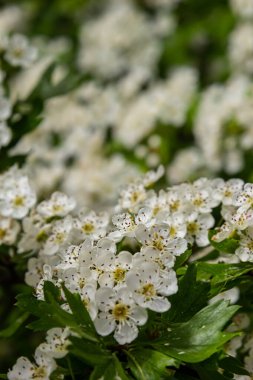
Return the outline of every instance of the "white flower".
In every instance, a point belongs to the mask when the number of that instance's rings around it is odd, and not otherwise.
[[[35,352],[35,360],[36,364],[31,363],[30,360],[25,357],[20,357],[17,361],[13,368],[8,372],[7,376],[9,380],[49,380],[51,374],[56,368],[56,364],[53,359],[49,357],[44,355],[37,349]]]
[[[173,294],[177,292],[178,289],[177,284],[177,280],[175,272],[171,270],[168,272],[166,277],[160,275],[159,266],[153,263],[144,262],[140,268],[129,272],[126,280],[128,288],[132,291],[134,300],[142,307],[158,312],[163,312],[167,311],[171,307],[170,303],[166,297]]]
[[[245,261],[253,262],[253,228],[251,227],[245,231],[245,234],[242,234],[240,235],[239,246],[236,250],[235,253],[239,258],[242,262],[247,262]]]
[[[186,251],[187,247],[187,243],[185,239],[179,238],[174,239],[170,232],[170,228],[171,227],[164,223],[162,224],[157,224],[153,226],[149,229],[145,227],[145,226],[141,224],[137,227],[136,232],[136,237],[144,246],[151,247],[164,252],[166,251],[171,253],[177,256],[181,254]]]
[[[68,347],[70,343],[71,342],[67,339],[70,334],[70,332],[68,328],[63,329],[61,328],[54,328],[47,331],[46,342],[39,345],[38,350],[43,354],[46,356],[53,358],[59,359],[65,357],[68,352],[67,346]]]
[[[109,217],[107,213],[101,212],[97,214],[93,211],[89,211],[84,209],[79,213],[78,218],[74,219],[74,228],[73,232],[76,239],[83,241],[86,237],[90,237],[91,239],[98,240],[105,236],[107,228],[109,221]]]
[[[20,231],[20,226],[18,222],[10,218],[5,218],[0,216],[0,244],[12,245],[16,240],[18,232]]]
[[[145,207],[140,209],[135,217],[131,214],[129,213],[125,213],[114,215],[112,218],[112,223],[116,226],[117,230],[112,232],[108,235],[111,238],[116,241],[120,241],[124,236],[131,237],[135,237],[135,231],[138,225],[140,224],[144,224],[145,226],[149,226],[151,222],[152,213],[150,208]]]
[[[11,129],[7,127],[7,126],[4,122],[0,122],[0,148],[8,145],[11,139],[12,135]]]
[[[8,45],[7,50],[5,54],[5,58],[11,65],[16,66],[27,67],[29,66],[36,60],[37,56],[37,49],[34,47],[30,45],[28,40],[25,36],[18,34],[17,34],[10,37]]]
[[[233,202],[235,194],[242,190],[244,182],[240,179],[231,179],[225,182],[223,179],[219,178],[212,181],[212,187],[214,188],[213,197],[218,200],[222,202],[224,206],[229,206],[234,204]]]
[[[143,185],[146,187],[148,187],[152,185],[156,182],[163,176],[165,171],[163,166],[161,164],[156,171],[150,171],[146,173],[142,180]]]
[[[40,250],[40,254],[47,255],[53,255],[58,252],[61,248],[65,247],[69,241],[72,229],[73,222],[71,217],[69,214],[68,216],[61,220],[57,220],[53,225],[52,229],[49,236],[45,242],[42,249]]]
[[[115,255],[114,259],[112,260],[109,259],[108,255],[104,255],[104,259],[105,267],[104,273],[100,276],[98,281],[101,287],[109,287],[113,288],[120,287],[124,286],[127,272],[129,271],[132,266],[132,261],[133,257],[131,253],[127,251],[121,251],[119,254]],[[101,257],[102,253],[100,256]]]
[[[139,306],[135,303],[130,292],[127,288],[122,288],[117,291],[105,287],[98,290],[96,297],[97,304],[100,312],[94,322],[95,327],[98,333],[103,336],[107,336],[114,331],[114,339],[120,344],[125,344],[130,343],[138,336],[138,326],[144,325],[146,323],[148,316],[146,310]]]
[[[123,209],[127,209],[131,211],[136,209],[140,204],[142,202],[146,199],[147,194],[144,186],[145,185],[136,183],[137,184],[132,184],[128,186],[124,191],[123,189],[120,195],[120,202],[119,200],[120,205]]]
[[[199,247],[204,247],[208,245],[209,243],[208,235],[209,229],[211,229],[214,225],[215,221],[212,215],[208,213],[206,214],[201,214],[196,218],[195,214],[190,215],[187,219],[187,232],[186,239],[187,239],[189,243],[193,244],[194,240],[196,243]]]
[[[29,209],[33,207],[36,201],[36,196],[30,185],[27,177],[22,175],[15,167],[0,177],[0,214],[6,217],[11,217],[17,219],[22,219],[28,213]]]
[[[238,207],[238,213],[242,213],[245,212],[251,208],[253,208],[253,184],[247,183],[244,186],[243,190],[238,192],[234,195],[234,199],[233,204]]]
[[[57,216],[63,217],[65,216],[71,211],[75,208],[76,204],[75,200],[71,197],[69,197],[65,194],[60,192],[54,192],[49,200],[44,201],[40,203],[37,207],[37,212],[42,216],[45,218],[49,218]]]
[[[152,262],[158,265],[160,270],[160,275],[166,277],[167,274],[169,269],[173,268],[173,267],[175,263],[175,256],[171,253],[167,251],[160,251],[151,247],[145,247],[141,249],[141,251],[134,254],[132,268],[138,267],[142,267],[144,261],[148,262]]]
[[[66,287],[73,293],[78,293],[80,296],[92,320],[96,319],[97,313],[97,307],[95,299],[96,290],[97,288],[97,284],[95,280],[82,275],[74,269],[70,269],[64,272],[62,279]]]
[[[11,115],[11,105],[10,101],[6,98],[0,95],[0,121],[4,121],[8,119]]]

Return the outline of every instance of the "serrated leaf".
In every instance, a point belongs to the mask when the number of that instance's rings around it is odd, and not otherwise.
[[[206,282],[196,280],[197,274],[197,268],[195,264],[191,264],[187,269],[187,271],[184,276],[180,279],[178,284],[179,288],[177,293],[170,297],[171,309],[167,312],[162,314],[162,319],[168,321],[185,322],[205,306],[207,305],[208,295],[210,289],[210,285]]]
[[[128,357],[129,361],[129,365],[132,372],[136,379],[137,380],[161,380],[170,379],[173,374],[174,374],[175,370],[167,368],[172,366],[177,368],[178,364],[178,361],[160,352],[153,350],[147,349],[143,350],[139,350],[125,351]]]
[[[112,360],[107,362],[107,365],[100,365],[96,367],[95,368],[92,373],[89,379],[90,380],[102,380],[100,379],[107,380],[117,379],[124,380],[130,380],[130,378],[125,372],[121,364],[117,358],[116,355],[113,355]]]
[[[87,310],[84,305],[79,294],[75,294],[71,293],[63,284],[63,290],[67,301],[70,307],[73,314],[73,316],[78,324],[85,327],[86,331],[88,331],[94,334],[94,336],[97,335],[96,332],[94,325]]]
[[[90,342],[87,342],[87,340],[83,340],[75,337],[70,337],[69,339],[72,343],[73,344],[69,347],[69,351],[74,355],[89,365],[94,366],[98,365],[102,365],[112,359],[112,355],[111,355],[110,351],[107,350],[102,348],[98,343],[94,344]]]
[[[205,360],[218,350],[229,340],[236,335],[220,331],[239,308],[238,306],[228,306],[228,302],[223,301],[219,301],[206,307],[198,313],[187,322],[169,326],[168,331],[163,333],[163,337],[159,338],[159,342],[152,344],[156,349],[170,356],[186,362],[193,363],[199,362]]]
[[[211,280],[211,285],[215,285],[228,282],[233,280],[253,270],[253,263],[247,262],[243,263],[231,264],[220,263],[216,264],[212,264],[203,262],[200,262],[196,264],[197,268],[198,279],[200,280],[202,279],[207,281]]]

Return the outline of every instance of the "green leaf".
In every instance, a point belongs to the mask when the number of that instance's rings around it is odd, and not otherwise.
[[[157,343],[153,343],[152,346],[158,350],[170,356],[186,362],[193,363],[199,362],[205,360],[218,350],[229,340],[236,335],[220,331],[239,308],[238,306],[228,306],[228,302],[223,301],[219,301],[206,307],[198,313],[187,322],[173,325],[170,325],[166,332],[163,333],[163,337],[158,339]]]
[[[236,279],[249,272],[253,271],[253,263],[245,262],[246,263],[230,264],[221,263],[217,264],[212,264],[203,262],[196,263],[197,267],[197,276],[198,280],[204,280],[210,282],[211,286],[211,291],[210,295],[213,296],[224,290],[231,288],[230,283],[234,286],[232,281]]]
[[[185,322],[205,306],[207,305],[208,295],[210,289],[210,285],[206,282],[196,280],[197,274],[197,268],[195,264],[191,264],[187,269],[187,271],[183,277],[179,281],[179,287],[178,292],[174,295],[170,297],[171,309],[167,312],[162,314],[162,319],[168,321]]]
[[[210,230],[209,233],[209,240],[212,246],[217,250],[224,253],[234,253],[235,251],[239,246],[239,241],[233,238],[226,239],[220,242],[216,242],[211,238],[218,232],[214,230]]]
[[[233,373],[231,374],[245,375],[249,376],[250,375],[248,371],[244,368],[242,363],[239,362],[239,360],[233,357],[229,356],[230,357],[226,357],[219,361],[219,367],[222,368],[228,372]]]
[[[102,380],[100,379],[107,380],[119,379],[124,380],[130,380],[130,378],[125,372],[121,364],[117,358],[116,355],[113,355],[112,360],[107,362],[107,365],[100,365],[96,367],[95,368],[92,373],[89,379],[90,380]]]
[[[94,366],[98,365],[102,365],[112,359],[112,355],[111,355],[110,351],[103,349],[97,342],[96,344],[86,341],[88,340],[81,339],[74,337],[70,337],[69,339],[72,343],[73,344],[69,347],[69,351],[74,355],[89,365]]]
[[[84,305],[79,294],[75,294],[71,293],[63,284],[63,290],[67,301],[70,307],[73,314],[73,316],[77,323],[86,328],[85,329],[85,330],[90,332],[91,334],[92,332],[95,337],[97,335],[96,332],[94,325],[87,310]]]
[[[27,326],[35,331],[45,331],[51,328],[56,327],[63,327],[63,328],[67,326],[80,335],[84,335],[80,327],[76,322],[71,314],[62,309],[60,305],[55,301],[55,293],[50,293],[47,286],[47,298],[50,299],[50,303],[43,301],[38,300],[33,296],[22,294],[17,296],[17,305],[20,309],[30,313],[39,318]]]
[[[139,350],[125,351],[125,352],[129,359],[129,365],[131,370],[133,374],[137,380],[162,380],[169,379],[175,372],[175,370],[167,368],[172,366],[174,367],[178,367],[178,361],[160,352],[148,349],[143,350]]]
[[[15,334],[15,333],[20,327],[28,318],[30,314],[27,312],[25,312],[13,321],[12,321],[10,326],[0,331],[0,338],[8,338]]]
[[[193,250],[189,249],[187,250],[182,254],[176,258],[176,260],[174,268],[176,270],[184,264],[188,259],[191,255]]]

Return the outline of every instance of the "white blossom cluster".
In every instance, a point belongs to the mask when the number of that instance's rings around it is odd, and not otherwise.
[[[249,315],[245,313],[241,312],[237,314],[233,319],[232,323],[227,329],[228,332],[239,332],[240,330],[240,335],[237,336],[225,345],[225,352],[231,356],[236,357],[239,352],[243,356],[244,366],[247,371],[248,371],[250,376],[245,375],[243,376],[238,375],[234,377],[237,380],[251,380],[253,373],[253,334],[251,328],[251,323]]]
[[[35,352],[34,357],[35,363],[32,363],[28,358],[24,357],[20,357],[15,364],[12,369],[8,371],[7,378],[10,380],[33,380],[31,379],[49,380],[52,373],[57,367],[57,365],[54,359],[59,359],[64,357],[68,352],[67,348],[70,343],[68,339],[70,332],[67,328],[63,329],[59,328],[53,328],[47,332],[46,341],[38,346]]]
[[[34,194],[28,186],[27,178],[22,176],[16,168],[5,174],[0,194],[5,201],[0,210],[5,216],[22,219],[22,231],[18,243],[19,253],[31,251],[39,255],[29,260],[26,282],[35,289],[36,298],[44,300],[43,286],[45,281],[52,281],[60,290],[63,283],[72,293],[78,293],[89,313],[98,334],[105,337],[112,333],[116,341],[122,345],[130,343],[137,338],[139,327],[145,325],[148,319],[148,309],[160,313],[168,311],[171,306],[169,297],[178,291],[177,278],[174,268],[177,257],[194,245],[200,249],[210,245],[208,236],[209,230],[215,227],[215,220],[212,211],[221,205],[221,215],[225,222],[216,232],[213,238],[216,243],[234,235],[240,242],[235,254],[241,261],[253,261],[253,239],[250,235],[253,223],[253,184],[246,184],[240,179],[223,180],[219,178],[210,180],[203,177],[192,183],[185,183],[168,188],[157,193],[149,188],[165,173],[161,166],[156,172],[148,172],[144,177],[123,188],[111,219],[106,212],[97,213],[86,209],[79,211],[73,198],[59,192],[53,193],[50,199],[41,202],[34,206],[35,201]],[[8,379],[31,379],[39,373],[41,379],[48,379],[51,373],[56,367],[55,359],[62,357],[67,353],[69,330],[52,329],[48,333],[47,341],[39,346],[35,353],[35,365],[26,358],[20,358],[8,374]],[[71,312],[62,290],[62,309]],[[238,288],[235,293],[234,297],[238,297]],[[253,351],[249,348],[249,357]]]
[[[34,191],[30,186],[28,178],[16,167],[12,167],[12,168],[0,176],[0,244],[13,245],[20,230],[20,226],[19,221],[25,217],[36,202],[36,195]]]
[[[242,180],[229,180],[228,182],[227,191],[232,193],[232,197],[223,208],[222,215],[224,222],[218,231],[216,235],[213,236],[213,240],[219,242],[227,238],[235,236],[239,236],[239,247],[235,250],[235,254],[239,257],[240,261],[246,261],[253,262],[253,190],[253,186],[249,183],[243,184]]]
[[[31,45],[28,39],[23,35],[19,34],[15,34],[11,36],[5,35],[3,32],[0,38],[0,55],[3,55],[3,59],[8,62],[11,66],[21,68],[25,68],[30,66],[35,60],[37,56],[37,49]],[[8,120],[11,116],[12,112],[12,99],[6,96],[6,91],[4,83],[6,73],[2,70],[0,70],[0,149],[8,145],[12,137],[12,132],[8,125]],[[0,18],[0,29],[1,27],[1,16]]]
[[[161,36],[166,35],[174,30],[174,20],[170,15],[164,16],[163,12],[158,13],[157,17],[150,19],[142,12],[135,7],[133,2],[126,0],[119,1],[115,0],[109,0],[106,5],[104,12],[97,17],[87,21],[82,28],[80,38],[81,43],[79,55],[79,64],[82,69],[87,70],[103,78],[108,78],[116,76],[127,71],[135,71],[143,67],[147,75],[152,75],[162,47],[161,42]],[[126,34],[126,26],[128,31]]]
[[[147,309],[159,312],[165,312],[171,307],[167,297],[177,292],[177,278],[173,268],[177,257],[186,251],[188,246],[207,247],[210,243],[208,237],[208,231],[216,225],[212,210],[222,204],[222,218],[231,220],[231,226],[241,228],[241,220],[235,205],[250,185],[244,185],[242,180],[230,180],[226,182],[220,179],[210,180],[203,178],[196,181],[192,184],[182,184],[157,193],[147,189],[164,174],[162,167],[156,172],[149,172],[140,180],[134,182],[121,191],[119,202],[110,221],[109,215],[104,212],[97,213],[84,209],[78,212],[74,199],[58,192],[54,193],[49,200],[39,203],[22,222],[22,234],[18,244],[19,252],[35,251],[39,255],[29,260],[26,282],[35,288],[37,297],[43,299],[43,285],[46,280],[60,286],[63,282],[70,291],[79,293],[88,310],[99,335],[108,335],[114,331],[114,337],[121,344],[129,343],[138,336],[138,327],[146,323],[148,316]],[[220,232],[216,234],[215,239],[230,235],[232,231],[222,227]],[[250,260],[253,256],[242,257],[238,249],[236,253],[242,261]],[[242,239],[239,244],[244,245],[244,232],[240,232]],[[66,303],[63,308],[68,308]]]

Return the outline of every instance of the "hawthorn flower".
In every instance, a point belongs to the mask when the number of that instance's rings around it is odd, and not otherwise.
[[[31,362],[28,358],[24,357],[20,357],[17,361],[13,368],[8,372],[7,376],[9,380],[49,380],[51,374],[56,368],[56,363],[53,358],[50,357],[41,353],[38,347],[35,352],[35,364]]]
[[[245,233],[240,234],[239,247],[236,249],[235,254],[239,257],[240,261],[244,262],[249,261],[249,262],[253,262],[253,227],[251,227],[244,231]]]
[[[212,185],[214,189],[213,197],[218,200],[222,202],[223,205],[228,206],[233,205],[234,198],[235,194],[241,191],[243,187],[244,182],[240,179],[231,179],[227,181],[222,180],[224,179],[219,178],[212,181]]]
[[[11,139],[12,135],[11,129],[6,126],[5,122],[0,122],[0,148],[8,145]]]
[[[112,217],[112,221],[114,225],[115,225],[117,229],[109,234],[109,237],[116,241],[117,241],[121,240],[124,236],[131,237],[135,237],[135,233],[136,229],[139,224],[143,224],[148,227],[151,223],[151,219],[152,213],[150,209],[146,207],[144,207],[139,210],[136,216],[131,215],[133,214],[128,213],[124,213],[115,215]]]
[[[159,266],[160,276],[163,277],[167,277],[169,271],[174,267],[175,261],[175,256],[169,252],[168,251],[162,252],[158,250],[151,247],[143,247],[140,252],[135,253],[133,257],[132,266],[133,268],[142,266],[144,262],[150,263],[154,263],[154,264]]]
[[[59,359],[65,357],[68,352],[67,346],[68,347],[70,343],[71,342],[67,339],[70,334],[70,332],[68,328],[63,329],[61,328],[53,328],[47,331],[46,342],[39,345],[38,350],[44,355],[53,358]]]
[[[76,203],[74,199],[75,198],[69,197],[65,194],[60,192],[54,192],[49,200],[44,201],[40,203],[37,207],[37,212],[46,219],[54,217],[63,217],[65,216],[76,207]]]
[[[177,256],[181,254],[186,251],[187,247],[187,243],[185,239],[181,238],[174,238],[170,236],[170,227],[166,223],[162,224],[157,224],[153,226],[149,229],[144,226],[145,225],[140,224],[136,230],[136,236],[137,240],[141,242],[144,246],[151,247],[164,252],[166,251],[171,253]]]
[[[161,276],[159,270],[159,266],[153,263],[144,262],[140,267],[140,269],[133,270],[128,273],[126,281],[128,287],[131,291],[134,299],[136,303],[142,307],[158,312],[164,312],[170,309],[170,303],[166,297],[173,294],[177,292],[178,288],[177,284],[177,280],[175,272],[171,270],[167,272],[167,276]]]
[[[244,186],[243,190],[238,192],[234,197],[234,201],[233,204],[238,207],[238,213],[242,213],[248,211],[248,210],[253,208],[253,184],[247,183]]]
[[[11,115],[11,104],[9,100],[5,97],[0,94],[0,121],[2,122],[8,119]]]
[[[144,186],[145,185],[136,183],[137,184],[132,184],[130,185],[125,189],[121,191],[120,198],[120,205],[123,209],[127,209],[131,211],[135,210],[141,202],[143,202],[146,198],[147,194]]]
[[[204,247],[208,245],[209,244],[208,233],[209,229],[211,229],[214,225],[215,221],[212,215],[208,213],[204,214],[200,214],[200,215],[196,217],[194,213],[192,215],[188,216],[187,221],[187,233],[186,238],[191,245],[196,240],[196,244],[200,247]]]
[[[107,213],[101,212],[97,214],[93,211],[89,211],[84,209],[79,213],[78,218],[74,219],[73,226],[74,228],[73,232],[76,238],[83,241],[86,237],[90,237],[91,239],[98,240],[106,235],[107,228],[109,221],[109,217]]]
[[[12,245],[16,240],[18,234],[20,230],[20,226],[18,222],[10,218],[5,218],[0,216],[0,244]]]
[[[29,67],[36,59],[37,57],[37,50],[35,47],[31,46],[28,40],[25,36],[18,34],[14,34],[9,40],[9,41],[5,55],[5,59],[13,66]]]
[[[49,236],[46,240],[44,244],[42,249],[40,250],[40,254],[49,255],[53,255],[57,253],[60,249],[61,248],[66,247],[66,246],[70,239],[70,234],[72,230],[73,223],[72,219],[70,215],[68,215],[68,216],[61,220],[57,220],[53,225],[52,229],[50,232]]]
[[[120,344],[124,344],[131,343],[138,335],[138,330],[137,326],[141,326],[146,323],[148,316],[146,310],[136,304],[132,297],[131,293],[128,288],[122,288],[116,291],[114,289],[103,287],[97,291],[96,300],[98,306],[99,312],[97,317],[94,321],[95,327],[99,335],[106,336],[114,332],[114,339]]]
[[[28,214],[29,209],[33,207],[36,201],[36,196],[30,185],[27,177],[22,175],[15,167],[0,177],[0,214],[5,217],[11,217],[15,219],[21,219]]]
[[[93,246],[92,241],[87,239],[83,244],[83,248],[80,254],[79,263],[80,273],[88,278],[92,277],[91,278],[98,281],[99,276],[101,276],[107,268],[108,262],[113,262],[115,256],[116,250],[116,246],[115,242],[108,238],[104,238],[99,240],[96,246]]]
[[[104,255],[105,270],[103,274],[100,276],[98,281],[101,287],[108,287],[112,288],[121,287],[125,285],[126,275],[132,266],[132,262],[133,256],[130,252],[126,251],[121,251],[119,254],[115,255],[114,260],[110,260],[110,256],[109,258],[108,255]]]

